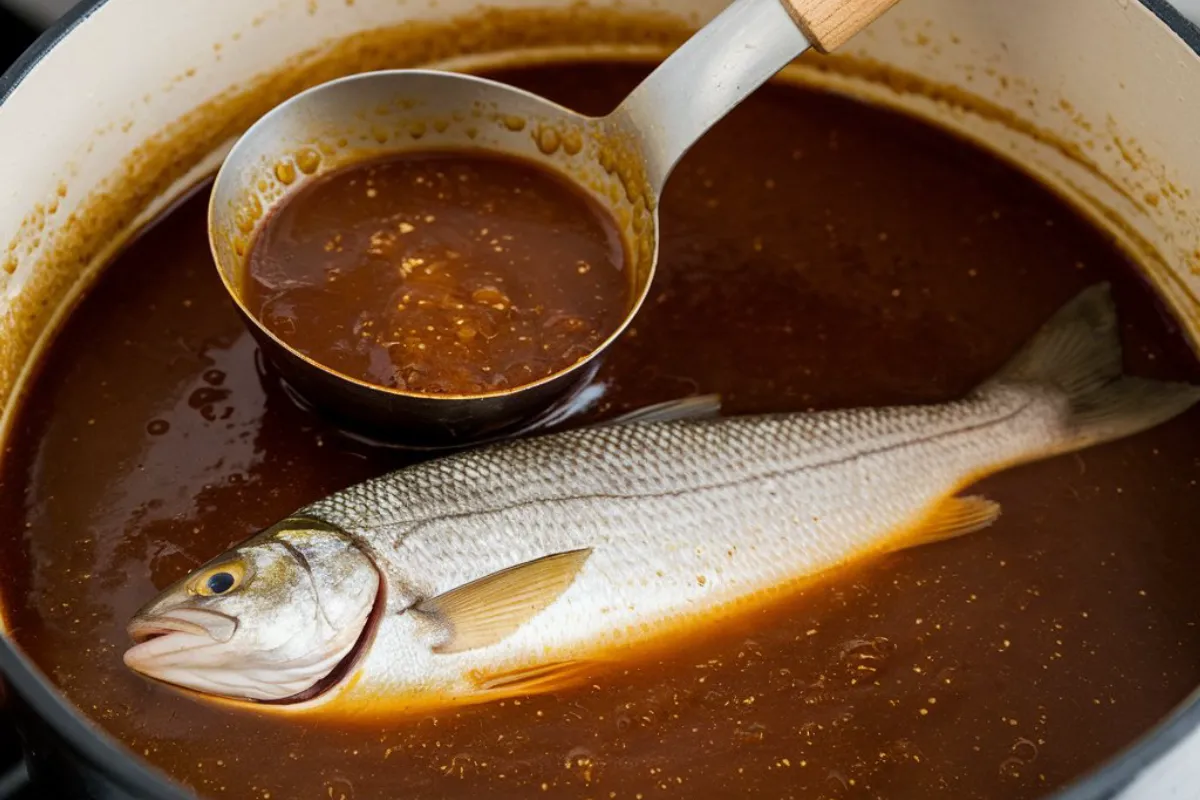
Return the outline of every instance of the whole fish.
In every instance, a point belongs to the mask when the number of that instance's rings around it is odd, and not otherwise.
[[[801,581],[852,559],[964,534],[992,523],[1001,509],[988,499],[955,493],[992,472],[1137,433],[1176,416],[1200,399],[1200,387],[1124,376],[1114,308],[1106,284],[1088,289],[1060,311],[997,375],[960,401],[936,405],[714,418],[702,399],[659,408],[614,423],[495,445],[424,463],[357,485],[298,511],[182,579],[137,613],[128,630],[137,644],[125,653],[126,665],[148,676],[196,692],[290,711],[412,709],[550,690],[570,683],[596,664],[667,641],[671,634],[761,605]]]

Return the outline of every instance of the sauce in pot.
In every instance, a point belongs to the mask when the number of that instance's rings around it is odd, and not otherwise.
[[[451,152],[402,155],[343,168],[301,188],[270,215],[250,249],[243,296],[246,306],[274,335],[312,359],[343,374],[383,387],[428,394],[477,394],[511,389],[545,378],[588,356],[623,320],[629,309],[631,286],[616,225],[598,205],[559,178],[531,164],[484,154]]]
[[[581,797],[1036,798],[1129,745],[1200,682],[1200,561],[1199,414],[1191,413],[1138,437],[1003,473],[974,490],[1002,503],[1001,520],[981,533],[856,565],[738,624],[703,631],[662,660],[639,661],[572,691],[397,721],[364,717],[352,725],[230,713],[142,680],[122,665],[126,621],[139,606],[176,578],[308,501],[404,463],[403,455],[354,443],[298,408],[259,365],[253,340],[226,299],[207,251],[203,196],[169,213],[121,256],[66,325],[25,405],[3,465],[3,587],[13,635],[75,705],[134,750],[204,795],[255,798],[486,797]],[[1060,305],[1097,280],[1114,281],[1129,371],[1154,378],[1200,379],[1193,354],[1111,241],[1026,177],[957,140],[890,113],[796,88],[769,85],[719,124],[680,164],[662,205],[661,268],[648,302],[597,376],[605,391],[592,419],[699,392],[720,392],[728,413],[942,401],[959,396],[996,370]],[[646,74],[641,66],[590,64],[515,69],[496,76],[593,114],[608,110]]]

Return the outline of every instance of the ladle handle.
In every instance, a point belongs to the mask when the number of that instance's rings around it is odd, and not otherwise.
[[[733,0],[725,9],[670,56],[627,97],[607,120],[637,141],[645,161],[648,180],[658,197],[674,165],[699,137],[756,88],[814,44],[825,52],[839,45],[898,0]]]
[[[839,47],[895,4],[899,0],[780,0],[795,22],[805,34],[812,46],[823,53],[828,53]]]

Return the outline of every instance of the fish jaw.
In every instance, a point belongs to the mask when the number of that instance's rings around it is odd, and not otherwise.
[[[222,691],[219,687],[229,682],[230,675],[221,680],[219,676],[204,677],[220,665],[225,646],[237,631],[237,620],[218,612],[198,609],[178,608],[162,613],[145,613],[137,615],[127,626],[127,632],[136,644],[124,653],[123,660],[127,667],[150,678],[197,691]],[[270,696],[271,692],[260,689],[256,694]]]
[[[225,667],[218,663],[196,664],[204,656],[217,654],[212,649],[216,643],[206,637],[178,631],[156,637],[128,650],[123,657],[126,666],[152,679],[199,695],[260,702],[279,701],[306,691],[324,674],[337,667],[341,654],[336,654],[325,661],[314,664],[301,674],[287,675],[279,671],[268,680],[250,676],[237,667]]]

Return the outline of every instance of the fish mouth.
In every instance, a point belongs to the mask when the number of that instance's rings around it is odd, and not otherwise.
[[[136,616],[127,627],[127,632],[135,645],[126,651],[123,659],[128,667],[144,674],[151,674],[161,662],[179,654],[226,643],[232,638],[238,627],[238,622],[235,618],[213,611],[194,609],[174,609],[167,613]]]
[[[218,632],[193,619],[186,619],[181,612],[176,612],[176,616],[164,616],[134,619],[127,627],[127,633],[137,646],[157,638],[175,633],[183,633],[198,636],[206,636],[217,641],[228,641],[236,630],[237,624],[236,620],[213,612],[200,612],[227,622],[221,628],[229,628],[228,635],[223,630]],[[196,612],[189,612],[189,617]]]

